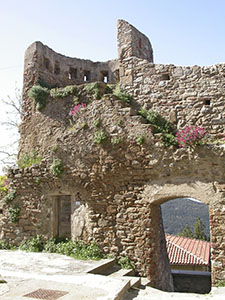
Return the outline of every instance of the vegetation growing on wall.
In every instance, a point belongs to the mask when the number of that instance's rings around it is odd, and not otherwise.
[[[107,135],[103,129],[99,129],[101,130],[98,130],[95,134],[93,139],[94,143],[99,144],[100,144],[104,143],[107,139]]]
[[[77,86],[75,85],[68,85],[68,86],[61,88],[54,88],[50,90],[50,96],[55,99],[69,97],[67,96],[76,95],[77,93]]]
[[[64,167],[61,159],[57,158],[55,158],[52,163],[51,167],[50,168],[50,172],[56,177],[60,177],[64,170]]]
[[[49,94],[49,90],[45,87],[43,87],[40,85],[34,85],[29,91],[28,95],[33,99],[36,105],[37,110],[42,110],[46,105],[46,101]]]
[[[118,83],[116,87],[113,91],[113,95],[120,99],[121,101],[125,103],[130,104],[133,98],[132,97],[132,96],[127,93],[121,88],[119,84]]]
[[[23,168],[30,167],[33,165],[40,165],[41,161],[42,161],[42,157],[38,155],[38,153],[37,152],[33,150],[30,154],[26,152],[27,153],[23,154],[17,163],[19,168]]]

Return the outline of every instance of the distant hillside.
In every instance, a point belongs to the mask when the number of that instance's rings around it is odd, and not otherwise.
[[[202,203],[193,201],[188,199],[176,199],[167,202],[161,205],[163,220],[164,227],[165,233],[173,234],[177,234],[182,231],[187,223],[193,232],[193,225],[196,221],[196,218],[199,216],[205,226],[205,230],[204,231],[208,238],[209,236],[209,219],[208,206]]]

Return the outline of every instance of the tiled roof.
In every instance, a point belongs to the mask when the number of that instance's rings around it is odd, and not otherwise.
[[[179,236],[171,235],[166,234],[166,242],[168,255],[170,263],[170,264],[185,265],[204,265],[209,266],[210,262],[210,243],[206,241],[198,240]]]

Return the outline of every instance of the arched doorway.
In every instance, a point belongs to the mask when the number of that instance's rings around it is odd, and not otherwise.
[[[170,270],[169,261],[165,259],[166,254],[166,244],[160,205],[169,200],[176,198],[183,198],[190,197],[201,201],[209,206],[210,234],[212,243],[211,254],[212,278],[212,285],[213,285],[224,276],[224,268],[222,256],[219,254],[222,253],[221,244],[217,241],[222,238],[224,218],[223,206],[222,204],[224,200],[220,185],[211,182],[191,181],[178,179],[170,182],[153,182],[146,185],[143,193],[143,197],[150,205],[150,207],[153,212],[153,223],[152,221],[153,228],[149,243],[149,247],[151,247],[152,256],[155,258],[150,261],[150,266],[148,266],[148,277],[153,279],[152,281],[156,287],[161,285],[165,279],[159,262],[164,261],[165,269]],[[158,264],[154,263],[158,260]]]
[[[209,216],[208,205],[204,204],[197,200],[190,198],[177,198],[163,203],[161,206],[163,222],[167,248],[167,252],[174,284],[174,292],[183,292],[200,293],[202,294],[209,293],[211,289],[211,271],[210,254],[211,250],[210,243]]]

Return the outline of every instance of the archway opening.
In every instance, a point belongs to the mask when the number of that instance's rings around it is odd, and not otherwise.
[[[163,224],[167,248],[167,252],[174,283],[174,290],[177,292],[208,293],[211,289],[211,275],[210,252],[210,234],[208,205],[204,204],[196,199],[190,198],[177,198],[164,202],[161,206]]]

